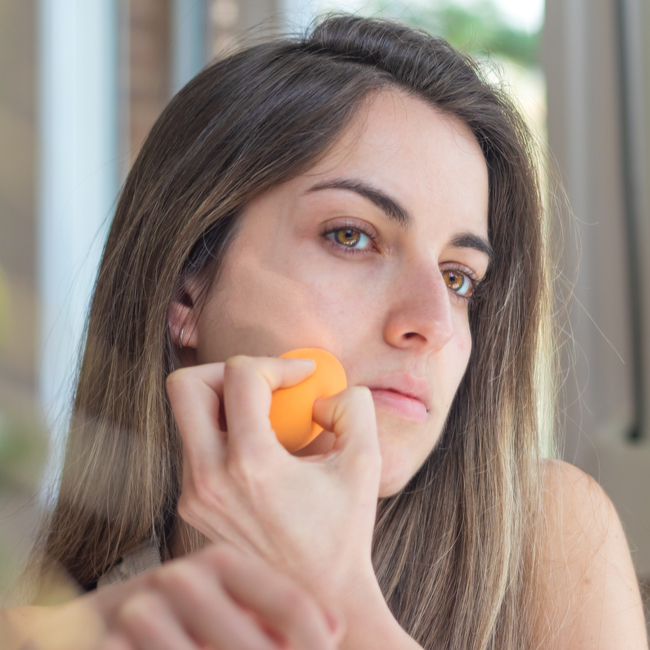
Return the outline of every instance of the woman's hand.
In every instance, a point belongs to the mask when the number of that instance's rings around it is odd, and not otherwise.
[[[170,562],[121,584],[104,588],[57,608],[18,608],[0,613],[0,640],[3,648],[14,649],[28,647],[34,650],[250,650],[335,650],[342,636],[342,623],[333,620],[302,587],[258,558],[249,556],[225,544],[210,547],[188,557]]]
[[[291,455],[280,445],[269,423],[272,390],[298,384],[312,373],[315,365],[289,358],[235,356],[224,362],[184,368],[168,376],[167,390],[183,441],[183,486],[178,508],[181,517],[213,541],[224,540],[254,553],[303,582],[311,591],[334,605],[342,592],[361,591],[374,577],[371,561],[371,547],[379,487],[381,465],[373,398],[367,387],[351,387],[330,398],[316,400],[313,411],[314,421],[337,436],[332,450],[326,454],[301,458]]]

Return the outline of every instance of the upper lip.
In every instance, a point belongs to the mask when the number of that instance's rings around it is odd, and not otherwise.
[[[366,385],[371,390],[376,389],[391,390],[421,401],[429,411],[431,402],[431,391],[428,382],[424,378],[418,379],[408,373],[399,373],[376,380],[372,383]]]

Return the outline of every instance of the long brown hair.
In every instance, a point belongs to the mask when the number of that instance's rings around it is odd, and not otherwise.
[[[371,92],[391,87],[411,94],[468,125],[482,149],[489,173],[489,235],[495,254],[480,295],[469,310],[474,349],[439,442],[419,472],[398,495],[380,500],[373,549],[375,569],[389,606],[404,628],[425,648],[529,648],[534,608],[536,528],[540,511],[540,382],[536,364],[546,348],[549,304],[544,222],[531,135],[506,96],[485,81],[478,65],[442,40],[395,23],[342,15],[324,19],[303,39],[278,39],[246,48],[206,68],[174,97],[153,128],[126,180],[103,254],[89,315],[57,505],[43,529],[42,566],[61,565],[83,588],[89,588],[127,551],[153,536],[168,558],[171,532],[180,525],[176,507],[180,491],[181,445],[165,390],[165,377],[179,365],[168,327],[168,309],[189,276],[217,279],[221,260],[237,231],[238,215],[252,197],[307,170],[323,156]]]

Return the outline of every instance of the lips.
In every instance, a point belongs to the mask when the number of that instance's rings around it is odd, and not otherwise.
[[[385,408],[393,414],[408,420],[418,423],[422,423],[426,421],[428,416],[427,410],[424,404],[419,400],[396,391],[383,389],[371,389],[375,406]]]
[[[431,391],[427,380],[423,378],[417,378],[407,373],[400,373],[369,382],[366,384],[371,391],[380,390],[394,392],[422,403],[428,412],[431,407]]]
[[[409,420],[420,423],[427,420],[431,402],[431,394],[428,382],[422,378],[417,378],[407,373],[400,373],[369,382],[367,386],[371,391],[376,405],[385,408],[394,414]]]

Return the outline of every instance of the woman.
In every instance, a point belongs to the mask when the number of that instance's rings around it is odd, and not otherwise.
[[[55,629],[67,629],[66,647],[133,648],[565,648],[646,647],[640,598],[620,522],[603,492],[576,468],[542,459],[541,403],[549,349],[549,298],[544,219],[529,133],[505,97],[485,83],[474,63],[443,42],[395,24],[340,15],[321,22],[306,40],[278,40],[240,52],[203,71],[174,98],[154,127],[125,184],[105,249],[92,302],[59,499],[43,534],[41,573],[44,593],[60,568],[89,594],[56,610],[31,608],[6,612],[16,647],[27,638],[47,649]],[[326,431],[298,455],[286,453],[267,421],[272,390],[296,384],[314,371],[310,364],[276,357],[301,346],[326,348],[342,361],[350,387],[334,397],[315,401],[313,415]]]

